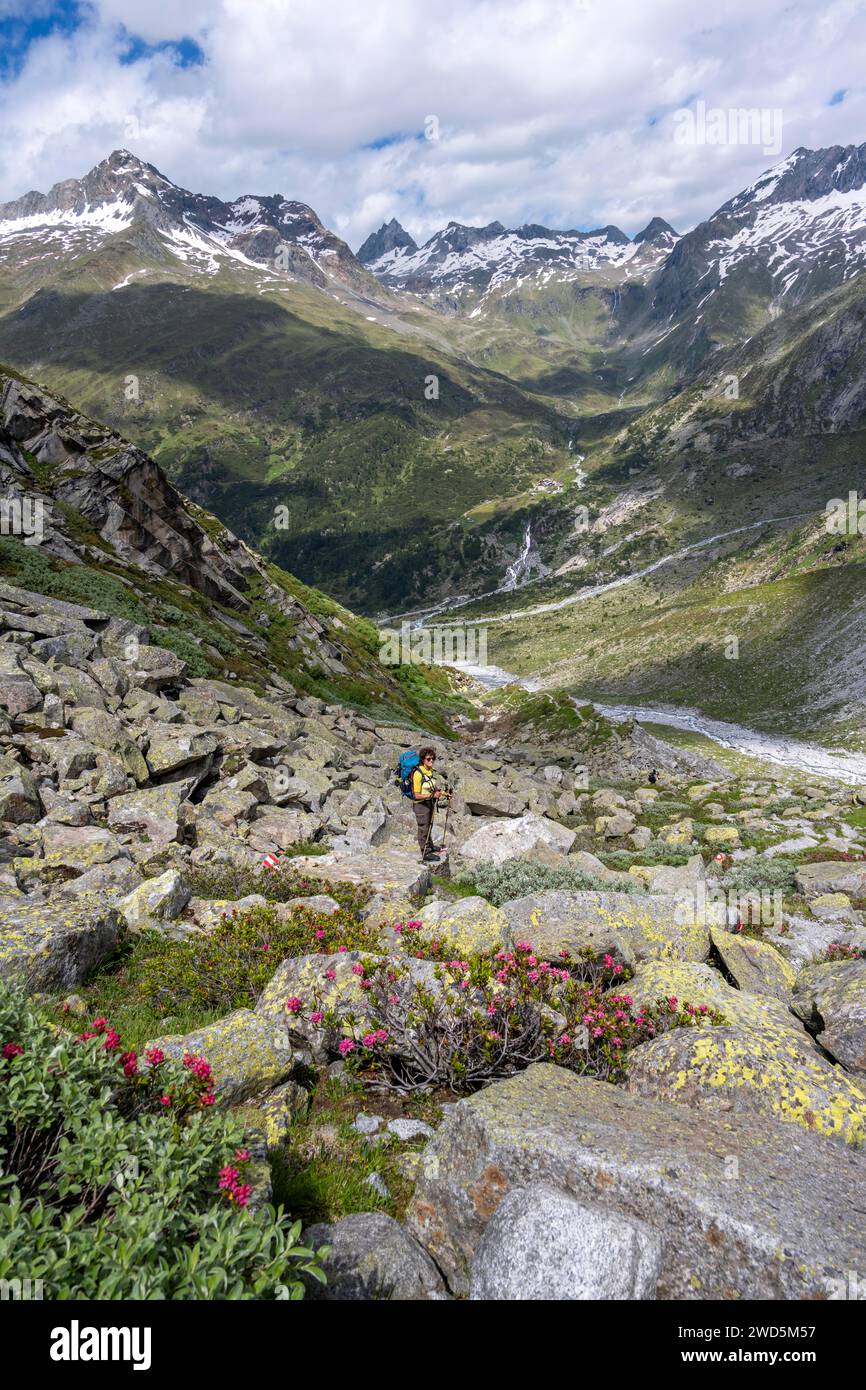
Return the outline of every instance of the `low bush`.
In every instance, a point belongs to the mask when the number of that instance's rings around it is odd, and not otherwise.
[[[277,907],[268,905],[232,912],[210,931],[175,942],[155,932],[146,954],[139,955],[129,983],[145,998],[174,1012],[178,1005],[223,1013],[254,1004],[284,958],[318,953],[329,954],[340,949],[380,950],[378,931],[359,920],[355,914],[343,908],[329,916],[301,907],[282,917]]]
[[[723,889],[746,893],[750,892],[773,891],[779,888],[784,893],[794,892],[794,877],[799,861],[786,856],[781,855],[768,858],[760,856],[734,864],[721,876],[720,885]]]
[[[825,952],[817,958],[820,963],[866,959],[866,951],[858,945],[837,942],[833,942],[827,947]]]
[[[271,1207],[249,1211],[250,1186],[243,1180],[250,1153],[242,1147],[243,1127],[233,1115],[215,1109],[210,1069],[203,1058],[189,1057],[179,1064],[153,1049],[142,1057],[124,1048],[118,1033],[100,1018],[77,1037],[49,1024],[20,990],[0,988],[0,1278],[41,1280],[46,1299],[295,1299],[303,1296],[302,1274],[323,1280],[317,1254],[299,1245],[300,1224]]]
[[[550,866],[534,860],[509,860],[501,865],[483,864],[472,870],[470,881],[478,894],[497,906],[516,898],[552,889],[571,891],[612,891],[610,882],[582,870],[576,865]],[[643,885],[635,881],[634,885],[617,885],[617,891],[643,892]]]
[[[866,859],[866,855],[862,850],[850,851],[844,851],[823,847],[819,847],[805,852],[801,861],[805,863],[836,862],[862,862]]]
[[[274,871],[259,865],[254,869],[244,864],[197,865],[184,872],[197,897],[234,901],[253,894],[259,894],[271,902],[285,902],[297,897],[327,894],[349,910],[358,911],[370,894],[368,890],[346,882],[324,882],[315,878],[313,868],[308,874],[282,864]],[[313,856],[327,852],[327,845],[307,843],[294,847],[295,852]]]
[[[671,1028],[698,1023],[721,1024],[724,1016],[707,1006],[661,999],[651,1008],[637,1007],[627,991],[607,992],[612,982],[625,979],[625,970],[608,955],[600,958],[588,950],[574,961],[564,950],[557,965],[538,959],[529,943],[521,942],[511,951],[437,963],[432,981],[418,982],[406,965],[392,959],[368,967],[357,965],[369,1001],[364,1028],[344,1037],[346,1022],[319,1010],[316,1017],[328,1034],[330,1046],[372,1086],[406,1092],[444,1087],[455,1093],[470,1093],[498,1079],[511,1076],[535,1062],[550,1061],[581,1074],[609,1081],[624,1079],[628,1050]]]

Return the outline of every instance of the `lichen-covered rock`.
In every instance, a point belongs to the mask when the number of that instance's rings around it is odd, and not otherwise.
[[[625,810],[621,810],[609,815],[604,815],[597,818],[595,824],[595,830],[597,834],[610,839],[620,838],[634,831],[637,823],[634,814]]]
[[[509,924],[504,912],[480,897],[468,897],[452,903],[445,903],[439,900],[425,906],[416,916],[423,924],[423,933],[428,939],[433,937],[452,943],[458,955],[463,956],[475,953],[492,954],[504,947],[509,942]]]
[[[484,816],[519,817],[526,809],[527,802],[524,797],[476,774],[469,772],[460,775],[457,788],[458,797],[473,816]]]
[[[820,894],[811,900],[810,906],[812,914],[822,920],[832,921],[837,920],[854,920],[854,914],[850,897],[846,893],[834,892]]]
[[[815,1034],[821,1046],[848,1069],[861,1074],[866,1073],[866,959],[822,963],[804,969],[798,978],[791,1006]]]
[[[187,790],[183,784],[170,783],[161,786],[139,789],[133,792],[111,797],[108,808],[108,822],[110,827],[120,830],[142,832],[157,844],[167,844],[180,839],[180,808]]]
[[[151,775],[155,776],[184,767],[188,764],[209,758],[218,748],[218,740],[212,733],[191,724],[176,725],[155,723],[150,720],[147,725],[148,742],[146,760]]]
[[[356,853],[331,853],[315,857],[293,856],[284,861],[287,867],[326,882],[339,882],[370,886],[374,895],[397,902],[418,901],[431,888],[432,874],[429,866],[419,863],[417,848],[412,852],[389,846],[383,846]]]
[[[589,1206],[641,1221],[660,1235],[665,1247],[656,1296],[663,1300],[801,1299],[831,1297],[848,1270],[864,1268],[866,1233],[860,1214],[866,1157],[795,1128],[747,1112],[725,1115],[704,1112],[697,1123],[682,1107],[625,1093],[622,1088],[581,1078],[551,1064],[537,1064],[448,1108],[444,1123],[425,1150],[406,1225],[428,1249],[455,1294],[468,1293],[470,1266],[487,1224],[508,1191],[534,1181],[550,1184]]]
[[[665,843],[673,847],[685,846],[690,843],[694,835],[694,822],[692,818],[687,817],[679,821],[663,827],[659,832],[660,839]]]
[[[259,807],[260,798],[248,789],[230,786],[226,783],[220,783],[207,792],[201,803],[202,813],[212,816],[223,824],[229,826],[252,819]]]
[[[116,755],[120,760],[125,770],[140,784],[146,782],[150,774],[144,757],[120,720],[106,711],[88,707],[77,707],[73,712],[70,720],[72,729],[88,744]]]
[[[238,899],[207,899],[191,897],[187,905],[187,917],[194,928],[205,931],[212,930],[225,918],[248,908],[265,906],[267,901],[262,894],[250,894]]]
[[[37,789],[36,780],[31,772],[9,756],[1,756],[0,761],[0,820],[16,824],[30,823],[37,820],[41,813],[41,806]]]
[[[334,1015],[344,1036],[358,1038],[370,1028],[369,995],[362,985],[363,973],[355,967],[364,967],[367,975],[387,957],[360,951],[350,951],[288,958],[284,960],[264,990],[256,1006],[256,1012],[260,1017],[285,1025],[295,1044],[309,1048],[314,1059],[325,1060],[327,1054],[324,1024],[312,1022],[309,1016],[313,1012]],[[394,986],[397,991],[411,991],[415,983],[423,983],[428,990],[436,991],[444,987],[436,976],[439,969],[435,962],[407,957],[400,962],[400,976]],[[300,1007],[293,1012],[286,1007],[290,999],[300,1000]]]
[[[173,1035],[151,1039],[144,1048],[158,1047],[168,1055],[180,1060],[188,1054],[203,1056],[212,1068],[216,1094],[221,1103],[232,1104],[273,1088],[287,1078],[293,1064],[293,1054],[286,1028],[276,1020],[262,1016],[248,1009],[240,1009],[202,1028],[185,1035]]]
[[[728,850],[738,847],[740,843],[739,832],[735,825],[713,825],[705,828],[702,839],[712,848]]]
[[[629,1056],[627,1088],[634,1094],[737,1113],[746,1111],[858,1146],[866,1134],[866,1092],[820,1054],[806,1037],[782,1026],[766,1022],[760,1029],[745,1025],[675,1029],[634,1049]]]
[[[717,927],[710,927],[711,942],[719,955],[727,972],[734,980],[740,989],[752,994],[766,994],[788,1003],[797,977],[795,970],[774,946],[760,940],[742,935],[734,935]]]
[[[334,898],[326,894],[315,894],[307,896],[302,896],[272,905],[280,917],[288,916],[297,909],[305,909],[316,913],[321,916],[330,916],[340,911],[340,905]]]
[[[31,903],[20,897],[0,898],[0,979],[24,979],[32,990],[55,991],[68,990],[81,982],[117,944],[123,927],[123,919],[116,909],[106,903],[104,893],[84,893],[75,901],[54,900],[48,903]]]
[[[289,1136],[296,1123],[308,1110],[310,1095],[297,1083],[289,1079],[255,1101],[246,1105],[242,1113],[244,1119],[254,1124],[261,1134],[267,1151],[271,1152],[279,1147]]]
[[[61,875],[82,874],[96,867],[105,866],[114,861],[130,861],[125,848],[110,831],[98,826],[73,826],[58,824],[44,824],[41,837],[42,856],[17,859],[15,866],[21,884],[38,879],[52,871],[58,871]]]
[[[361,1212],[344,1217],[333,1225],[319,1224],[308,1227],[302,1237],[304,1243],[315,1248],[326,1245],[332,1248],[323,1263],[328,1283],[324,1286],[311,1279],[307,1281],[307,1297],[327,1301],[401,1301],[444,1300],[447,1295],[441,1276],[427,1253],[393,1218],[378,1212]]]
[[[677,866],[668,865],[648,866],[648,883],[650,891],[654,894],[679,894],[697,891],[698,885],[706,880],[706,871],[702,857],[697,855],[691,857],[685,865]]]
[[[798,889],[809,899],[828,893],[840,892],[858,898],[866,896],[866,862],[827,861],[829,862],[801,864],[796,871],[795,880]]]
[[[707,924],[700,920],[677,921],[683,915],[676,897],[610,892],[548,890],[503,904],[513,939],[530,941],[538,953],[553,961],[563,948],[576,953],[587,945],[600,952],[608,951],[629,965],[650,959],[704,960],[709,952],[709,934]]]
[[[37,708],[42,704],[43,695],[25,671],[20,670],[6,672],[0,671],[0,705],[13,717]]]
[[[173,652],[161,647],[138,643],[132,670],[130,674],[134,684],[148,691],[156,692],[166,685],[173,685],[183,676],[187,669],[187,664]]]
[[[628,895],[602,895],[551,889],[508,901],[501,908],[507,921],[511,944],[521,941],[529,942],[541,959],[559,962],[562,951],[566,950],[575,956],[588,947],[598,956],[609,952],[619,963],[633,966],[637,963],[635,953],[614,927],[610,919],[602,917],[597,908],[600,900],[623,899]]]
[[[829,946],[836,940],[866,950],[866,930],[862,926],[836,920],[827,922],[802,915],[784,913],[778,929],[768,929],[765,933],[765,938],[783,952],[795,968],[799,969],[814,962],[817,957],[823,956]]]
[[[368,997],[361,985],[361,976],[352,968],[358,965],[371,969],[384,958],[360,950],[342,953],[308,955],[284,960],[266,987],[256,1005],[256,1012],[261,1018],[287,1026],[298,1044],[310,1046],[318,1057],[323,1055],[324,1034],[321,1026],[311,1022],[308,1016],[311,1012],[332,1013],[341,1021],[347,1020],[344,1030],[348,1037],[354,1032],[347,1016],[352,1015],[357,1021],[357,1027],[363,1029],[368,1023]],[[291,998],[299,999],[302,1005],[297,1013],[287,1011],[287,1001]]]
[[[292,848],[299,843],[313,839],[319,833],[321,822],[317,817],[297,808],[286,809],[268,808],[250,827],[246,842],[262,855]]]
[[[509,1190],[488,1223],[471,1263],[470,1300],[629,1301],[653,1299],[663,1259],[663,1238],[643,1222],[589,1206],[543,1182]]]
[[[722,1013],[727,1024],[734,1024],[758,1030],[771,1026],[792,1032],[805,1042],[805,1034],[797,1019],[783,1002],[770,995],[754,995],[732,987],[717,970],[707,963],[666,960],[643,962],[625,986],[615,985],[610,993],[627,993],[638,1008],[650,1008],[659,1000],[676,999],[680,1005],[690,1004],[696,1007],[703,1004]]]
[[[178,870],[168,870],[160,876],[147,880],[117,904],[131,930],[139,930],[158,921],[173,921],[189,902],[192,890]]]

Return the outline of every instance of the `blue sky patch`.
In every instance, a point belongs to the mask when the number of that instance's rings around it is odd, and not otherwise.
[[[0,18],[0,80],[8,80],[15,77],[21,70],[31,47],[42,39],[57,34],[68,37],[85,22],[86,15],[85,8],[75,0],[56,0],[51,8],[40,14],[28,13],[24,6],[21,13]]]
[[[121,54],[120,60],[123,65],[129,65],[157,54],[166,53],[170,55],[177,66],[184,68],[199,66],[205,63],[205,53],[199,44],[188,35],[176,40],[165,40],[151,45],[137,35],[124,31],[126,46]]]

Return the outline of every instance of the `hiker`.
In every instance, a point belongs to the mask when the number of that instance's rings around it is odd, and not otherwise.
[[[442,851],[432,843],[432,825],[435,808],[443,793],[435,786],[433,778],[433,766],[436,757],[435,750],[430,747],[421,747],[418,754],[419,761],[411,775],[413,807],[417,825],[418,842],[423,859],[437,859]]]
[[[653,768],[650,773],[648,779],[649,783],[653,785],[657,784],[658,778],[657,770]]]

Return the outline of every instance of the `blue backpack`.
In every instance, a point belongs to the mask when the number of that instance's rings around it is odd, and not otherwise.
[[[411,750],[405,752],[400,755],[396,776],[396,782],[400,787],[402,795],[414,800],[412,789],[412,773],[420,764],[419,756],[417,751]]]

